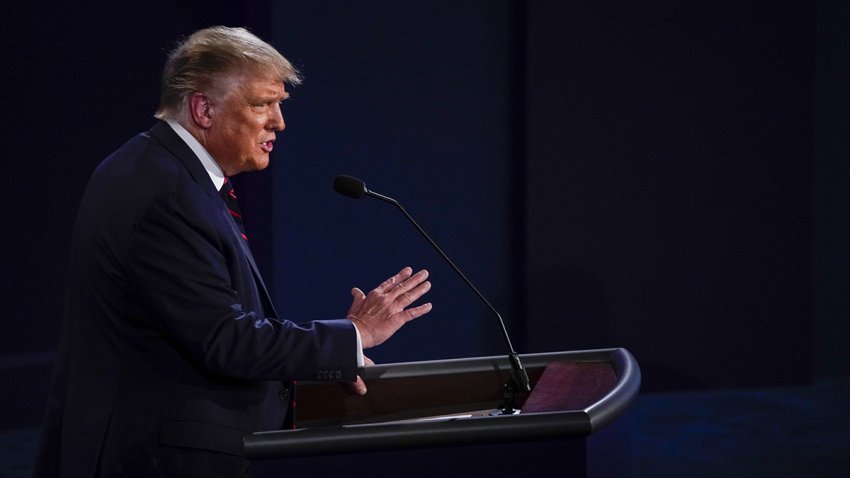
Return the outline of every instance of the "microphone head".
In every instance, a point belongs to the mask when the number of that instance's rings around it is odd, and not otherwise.
[[[364,196],[367,190],[365,183],[361,179],[346,175],[339,175],[334,178],[333,187],[336,192],[340,194],[354,199],[358,199]]]

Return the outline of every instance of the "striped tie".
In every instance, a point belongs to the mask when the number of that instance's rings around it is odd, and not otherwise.
[[[237,199],[232,183],[227,176],[225,178],[224,183],[220,191],[219,191],[231,215],[239,227],[243,238],[247,240],[246,230]]]

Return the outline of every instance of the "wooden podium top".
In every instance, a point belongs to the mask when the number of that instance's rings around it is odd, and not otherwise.
[[[360,372],[370,391],[364,396],[349,395],[338,384],[298,382],[297,390],[298,412],[296,419],[297,429],[247,434],[244,439],[246,458],[263,459],[383,450],[527,440],[560,437],[584,437],[605,426],[625,411],[637,395],[640,384],[640,369],[627,349],[608,349],[521,355],[533,385],[531,393],[518,396],[522,412],[516,415],[489,416],[489,411],[498,407],[503,395],[503,387],[510,376],[510,365],[507,357],[488,357],[379,365],[363,368]]]

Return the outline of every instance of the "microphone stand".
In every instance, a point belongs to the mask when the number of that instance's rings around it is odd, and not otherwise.
[[[511,378],[504,386],[504,394],[502,403],[498,409],[491,412],[491,415],[512,415],[519,412],[516,408],[516,394],[524,392],[529,392],[531,388],[529,377],[518,355],[514,349],[502,318],[500,314],[473,284],[412,217],[399,202],[394,199],[369,190],[362,181],[358,180],[362,186],[362,194],[364,194],[396,206],[461,278],[466,284],[486,305],[496,316],[500,325],[503,336],[509,351],[509,359],[512,372]],[[358,197],[347,193],[351,197]]]

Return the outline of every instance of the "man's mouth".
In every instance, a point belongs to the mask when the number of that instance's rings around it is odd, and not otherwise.
[[[270,153],[273,149],[273,146],[274,140],[270,140],[259,144],[261,145],[261,149],[263,149],[266,153]]]

